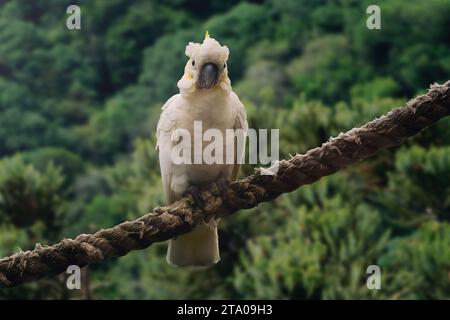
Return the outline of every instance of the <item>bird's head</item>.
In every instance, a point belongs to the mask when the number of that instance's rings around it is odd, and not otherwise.
[[[221,46],[219,42],[209,36],[207,31],[203,43],[196,43],[190,42],[186,47],[186,54],[189,58],[189,59],[185,67],[185,73],[178,83],[179,90],[190,92],[197,90],[207,90],[215,88],[218,86],[225,90],[230,86],[230,82],[228,78],[227,65],[229,50],[226,46]]]

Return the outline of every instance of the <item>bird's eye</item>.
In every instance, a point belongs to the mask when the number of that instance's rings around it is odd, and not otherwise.
[[[195,66],[195,60],[192,60],[192,66]]]

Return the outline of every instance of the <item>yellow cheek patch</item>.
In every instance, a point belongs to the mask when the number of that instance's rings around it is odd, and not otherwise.
[[[185,74],[185,78],[188,80],[193,80],[193,77],[191,73],[189,72]]]

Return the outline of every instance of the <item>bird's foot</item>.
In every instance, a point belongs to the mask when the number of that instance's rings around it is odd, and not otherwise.
[[[191,195],[195,205],[200,208],[203,209],[205,204],[202,197],[200,189],[196,186],[192,185],[187,188],[188,189],[184,192],[183,196]]]
[[[226,179],[224,178],[220,178],[214,182],[215,185],[221,197],[224,199],[226,196],[229,183],[230,182]]]

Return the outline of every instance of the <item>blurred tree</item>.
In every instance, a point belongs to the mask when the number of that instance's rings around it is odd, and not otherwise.
[[[154,101],[163,101],[177,92],[177,81],[181,78],[187,59],[185,55],[185,47],[188,42],[198,39],[202,36],[201,31],[197,33],[187,30],[161,36],[155,44],[144,51],[143,69],[139,80],[139,83],[147,88],[147,96]]]
[[[63,179],[59,169],[50,163],[42,172],[38,172],[33,166],[26,164],[20,156],[3,158],[0,162],[0,252],[2,256],[14,253],[22,249],[29,250],[37,243],[47,243],[55,241],[59,238],[62,226],[61,221],[63,198],[59,192]],[[61,298],[68,295],[58,278],[44,280],[39,283],[27,284],[19,288],[4,290],[0,293],[0,298],[27,298],[32,299],[53,298]]]
[[[330,102],[348,98],[348,91],[341,88],[347,88],[357,81],[357,70],[352,67],[354,62],[348,41],[343,35],[332,35],[321,37],[308,43],[303,54],[300,58],[294,60],[288,68],[288,72],[297,90],[305,94],[307,98],[319,98],[326,102]]]
[[[231,79],[235,79],[241,77],[245,69],[245,60],[241,58],[245,55],[247,50],[257,42],[271,34],[272,29],[272,25],[269,14],[262,5],[252,4],[246,2],[242,2],[225,14],[219,15],[212,18],[204,25],[204,30],[208,30],[212,37],[218,39],[230,48],[229,67],[229,75]]]
[[[122,87],[126,84],[133,83],[136,79],[140,71],[141,55],[136,53],[153,44],[158,37],[168,31],[173,31],[182,28],[189,27],[193,24],[185,12],[176,12],[166,6],[158,5],[158,2],[138,1],[129,7],[126,13],[114,24],[109,28],[106,37],[106,42],[107,58],[109,63],[109,67],[112,71],[112,81],[115,86]]]
[[[449,279],[450,265],[450,225],[447,223],[439,223],[435,221],[424,224],[420,229],[410,236],[393,240],[389,247],[388,252],[382,257],[380,262],[386,275],[384,282],[389,285],[384,286],[390,294],[389,298],[402,299],[447,299],[450,295]]]
[[[46,147],[48,148],[40,148],[34,151],[31,151],[23,154],[24,161],[32,164],[34,168],[44,173],[50,162],[51,163],[60,169],[62,174],[65,178],[62,187],[67,188],[73,184],[75,178],[83,173],[85,165],[81,157],[67,150],[60,148]]]
[[[323,207],[314,207],[309,211],[300,207],[285,220],[286,225],[269,236],[262,236],[248,241],[247,249],[241,253],[240,265],[235,269],[234,285],[240,298],[247,298],[251,297],[263,299],[324,298],[332,299],[376,297],[376,291],[367,290],[364,273],[367,266],[373,264],[384,250],[389,237],[389,232],[381,228],[379,215],[370,207],[363,205],[351,206],[338,197],[326,199]]]
[[[58,193],[59,188],[64,180],[59,171],[50,163],[43,174],[36,171],[31,165],[26,165],[20,157],[4,158],[0,164],[0,187],[1,201],[0,210],[3,221],[13,224],[18,227],[29,227],[38,221],[43,221],[48,227],[49,232],[54,232],[54,228],[58,227],[58,217],[60,213],[58,207],[60,200]]]
[[[299,0],[213,1],[173,0],[162,2],[142,0],[77,1],[82,10],[82,31],[73,33],[65,28],[66,10],[71,0],[15,0],[0,3],[0,157],[0,255],[31,248],[35,242],[47,243],[135,218],[155,206],[164,204],[154,134],[162,103],[178,91],[176,86],[186,62],[185,47],[189,41],[202,42],[205,30],[230,49],[229,71],[233,86],[245,104],[251,128],[280,128],[280,157],[318,146],[329,138],[404,104],[406,99],[425,90],[430,83],[448,80],[450,72],[450,1],[441,0],[419,1],[383,0],[376,3],[382,8],[382,31],[368,30],[366,26],[368,0]],[[402,145],[299,191],[222,222],[220,230],[221,261],[216,267],[200,271],[171,268],[165,263],[165,244],[90,269],[90,289],[94,298],[406,298],[448,298],[449,230],[450,118],[444,120]],[[0,298],[65,298],[82,297],[65,289],[61,279],[54,278],[0,293]],[[383,291],[369,291],[365,286],[369,264],[381,265]],[[241,175],[252,173],[255,165],[243,165]]]

